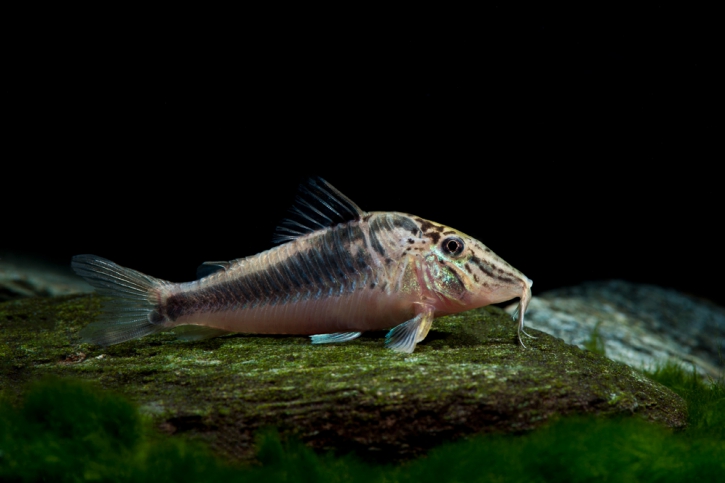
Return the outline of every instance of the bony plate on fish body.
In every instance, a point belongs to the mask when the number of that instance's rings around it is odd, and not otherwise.
[[[523,347],[524,314],[531,297],[532,281],[477,240],[455,229],[409,214],[394,212],[366,212],[323,179],[315,176],[301,185],[290,215],[278,228],[274,239],[279,245],[256,255],[227,262],[206,262],[199,268],[197,281],[173,283],[154,278],[93,255],[73,256],[72,268],[106,297],[100,318],[83,329],[81,335],[84,341],[106,346],[173,329],[181,329],[185,339],[201,339],[236,332],[263,334],[310,335],[314,344],[347,342],[367,331],[390,329],[386,337],[386,347],[409,354],[427,336],[434,318],[520,297],[517,314],[519,340]]]

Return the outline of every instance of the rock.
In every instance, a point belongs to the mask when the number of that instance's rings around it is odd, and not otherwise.
[[[72,273],[69,267],[62,267],[38,260],[31,259],[8,253],[3,253],[0,257],[0,302],[28,297],[41,296],[53,296],[93,292],[92,287],[79,277]]]
[[[648,369],[669,360],[693,366],[703,377],[715,379],[723,376],[725,347],[725,309],[704,300],[657,286],[615,280],[603,282],[591,282],[571,287],[549,291],[534,297],[526,314],[527,325],[561,338],[568,343],[584,348],[598,344],[607,357],[634,367]],[[515,306],[506,309],[512,312]]]
[[[438,443],[472,434],[528,431],[559,415],[582,414],[636,416],[674,428],[685,426],[686,406],[680,397],[625,365],[542,333],[524,349],[518,345],[514,323],[501,309],[490,307],[436,320],[427,339],[409,356],[383,348],[383,333],[374,333],[346,344],[312,346],[307,337],[234,335],[193,343],[179,343],[168,332],[106,348],[78,343],[78,331],[99,312],[99,298],[91,295],[17,300],[0,304],[0,390],[12,398],[18,397],[26,381],[49,374],[94,380],[135,400],[162,431],[172,434],[185,433],[206,441],[219,453],[241,461],[252,457],[254,433],[261,427],[275,426],[284,434],[293,434],[315,448],[354,451],[364,457],[385,461],[405,459],[419,455]]]

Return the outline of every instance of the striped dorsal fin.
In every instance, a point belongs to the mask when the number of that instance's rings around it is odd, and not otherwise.
[[[276,229],[273,239],[273,243],[282,243],[290,241],[312,232],[325,229],[346,222],[359,219],[366,214],[352,201],[326,181],[319,177],[310,177],[299,186],[297,196],[290,210],[290,216],[282,221]]]

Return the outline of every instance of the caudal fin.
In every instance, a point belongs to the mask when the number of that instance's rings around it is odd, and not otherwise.
[[[71,264],[73,270],[95,288],[98,293],[108,298],[103,303],[103,312],[96,322],[91,323],[80,332],[83,341],[106,346],[116,344],[168,329],[165,324],[165,320],[157,309],[159,289],[170,283],[143,274],[137,271],[122,267],[106,259],[93,255],[79,255],[73,257]]]

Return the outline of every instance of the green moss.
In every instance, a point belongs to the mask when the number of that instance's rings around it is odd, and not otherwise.
[[[638,418],[567,417],[553,420],[538,430],[519,435],[484,435],[434,448],[427,456],[399,465],[368,465],[353,456],[335,456],[330,453],[317,453],[297,440],[269,429],[258,432],[255,439],[256,464],[235,466],[220,461],[199,445],[177,438],[168,438],[154,430],[148,418],[143,418],[126,399],[83,382],[49,378],[33,383],[14,406],[0,399],[0,481],[94,481],[176,483],[203,481],[246,482],[374,482],[507,481],[718,481],[725,469],[725,420],[721,417],[706,417],[721,404],[725,388],[722,382],[705,386],[695,377],[677,367],[665,366],[653,375],[671,384],[690,402],[691,426],[681,431],[674,431]]]
[[[606,355],[606,350],[604,340],[600,334],[599,329],[601,322],[597,322],[591,332],[590,337],[584,344],[585,348],[590,351],[602,355]]]
[[[688,481],[701,478],[705,481],[717,481],[724,470],[725,445],[717,440],[700,441],[698,445],[705,453],[700,453],[692,447],[690,440],[686,437],[637,419],[610,419],[574,417],[559,420],[525,436],[495,436],[479,437],[466,442],[447,445],[433,450],[425,460],[419,460],[408,466],[404,475],[398,481],[653,481]]]
[[[254,457],[253,438],[259,428],[274,425],[284,436],[291,435],[318,449],[355,452],[371,459],[401,460],[414,457],[443,442],[486,432],[502,433],[527,431],[540,426],[554,416],[575,414],[634,415],[672,427],[683,427],[687,413],[682,398],[628,367],[539,332],[525,350],[518,344],[514,322],[499,308],[492,307],[436,320],[427,339],[410,356],[384,349],[382,333],[373,333],[346,344],[313,346],[306,337],[234,335],[195,343],[178,343],[169,332],[106,348],[79,343],[77,332],[100,311],[97,296],[72,296],[49,299],[34,299],[0,304],[0,389],[12,400],[19,400],[23,383],[49,374],[92,380],[104,387],[122,393],[136,403],[155,426],[175,435],[184,433],[209,443],[215,452],[241,461]]]
[[[649,374],[651,378],[665,385],[681,396],[687,402],[689,410],[688,425],[688,433],[693,436],[713,436],[721,441],[725,441],[725,380],[721,379],[714,381],[704,382],[698,375],[695,370],[687,371],[681,365],[674,363],[667,363]]]
[[[125,399],[105,391],[101,391],[87,383],[50,378],[32,384],[18,408],[0,400],[0,481],[137,481],[202,481],[207,475],[217,482],[228,477],[230,469],[215,460],[202,448],[183,441],[162,438],[142,422],[136,407]]]

